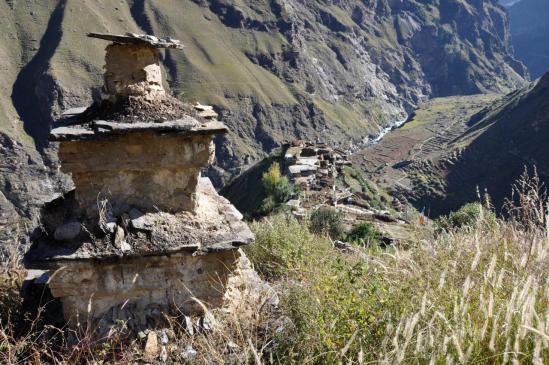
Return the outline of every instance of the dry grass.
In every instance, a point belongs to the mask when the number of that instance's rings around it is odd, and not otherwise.
[[[366,263],[357,262],[355,258],[326,253],[329,242],[307,234],[299,224],[284,222],[280,216],[255,226],[259,243],[249,254],[263,272],[280,274],[286,269],[287,288],[283,294],[284,309],[296,324],[296,341],[287,348],[281,363],[418,364],[487,363],[491,364],[520,363],[544,364],[549,362],[549,289],[547,279],[549,272],[549,236],[547,228],[547,200],[536,176],[529,180],[526,176],[515,185],[515,203],[509,203],[510,219],[495,222],[487,209],[474,226],[439,235],[404,251],[384,252],[370,252]],[[291,240],[297,230],[298,242],[301,259],[292,253],[289,257],[300,262],[284,261],[274,271],[271,265],[296,247],[290,245],[290,251],[278,243]]]
[[[378,358],[387,363],[477,363],[530,363],[541,364],[549,360],[548,341],[549,320],[547,302],[549,295],[546,279],[549,266],[547,260],[548,241],[541,232],[535,239],[511,225],[503,224],[492,231],[484,232],[481,227],[471,232],[460,232],[451,234],[404,256],[397,255],[379,264],[385,272],[386,280],[391,280],[396,288],[403,285],[401,281],[415,282],[416,292],[406,299],[406,305],[401,316],[388,321]]]

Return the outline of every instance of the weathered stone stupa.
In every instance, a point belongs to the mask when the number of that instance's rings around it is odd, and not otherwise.
[[[62,171],[73,175],[75,190],[47,204],[42,211],[42,226],[25,258],[27,268],[49,270],[49,286],[53,296],[61,300],[65,318],[71,325],[90,324],[105,328],[120,320],[127,321],[132,328],[137,330],[153,325],[164,313],[175,309],[189,315],[200,314],[204,305],[210,308],[229,307],[251,266],[238,247],[252,243],[253,236],[239,213],[228,201],[217,194],[208,178],[200,177],[200,170],[211,163],[213,158],[212,136],[228,131],[210,106],[185,104],[166,93],[162,85],[159,48],[182,48],[178,41],[134,34],[123,35],[89,34],[90,37],[111,41],[106,50],[105,97],[88,108],[69,111],[51,133],[51,139],[59,142],[59,155]]]

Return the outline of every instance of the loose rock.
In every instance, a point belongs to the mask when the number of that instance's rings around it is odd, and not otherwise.
[[[159,350],[158,339],[156,332],[152,331],[147,335],[147,340],[144,351],[144,359],[147,361],[152,361],[157,358],[159,354]]]
[[[160,332],[160,340],[161,344],[166,345],[169,341],[168,335],[167,332],[169,330],[165,329]]]
[[[187,332],[189,336],[194,336],[194,327],[192,321],[192,319],[188,316],[184,316],[185,326],[186,332]]]
[[[168,358],[168,354],[167,350],[165,346],[162,346],[161,349],[159,358],[160,357],[161,362],[166,362]]]
[[[143,215],[131,219],[131,225],[134,229],[141,230],[150,231],[154,226],[154,219],[145,215],[141,214]]]
[[[117,226],[114,239],[114,246],[119,249],[123,248],[122,247],[122,242],[126,242],[124,241],[125,235],[125,233],[122,227],[118,226]]]
[[[132,250],[132,248],[130,244],[125,240],[123,240],[120,244],[120,250],[123,252],[127,252]]]
[[[104,229],[106,232],[107,233],[115,233],[117,225],[115,222],[109,222],[104,225]]]
[[[196,350],[190,345],[187,345],[187,346],[183,352],[181,354],[181,358],[182,356],[183,360],[190,361],[195,359],[198,354]]]
[[[199,327],[201,331],[208,332],[213,330],[215,326],[215,320],[212,314],[207,312],[204,316],[200,317],[198,321]]]

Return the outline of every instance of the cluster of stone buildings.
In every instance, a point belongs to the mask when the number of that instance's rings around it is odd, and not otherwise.
[[[321,191],[326,188],[331,188],[334,186],[337,176],[343,173],[342,169],[346,166],[350,166],[351,164],[346,153],[338,149],[334,149],[323,143],[316,143],[298,140],[284,146],[284,164],[287,174],[295,185],[307,190]]]

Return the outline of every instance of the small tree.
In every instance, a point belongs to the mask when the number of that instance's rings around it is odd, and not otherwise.
[[[335,209],[331,207],[324,206],[319,208],[312,212],[310,219],[310,228],[312,232],[318,234],[329,235],[332,239],[336,239],[342,236],[344,232],[343,219],[342,214]]]
[[[261,182],[264,189],[268,196],[263,200],[261,209],[266,215],[276,209],[279,205],[288,201],[294,196],[296,192],[295,188],[286,177],[281,174],[280,165],[275,161],[262,176]]]
[[[474,228],[482,218],[483,206],[479,203],[467,203],[456,211],[449,214],[449,215],[441,217],[437,220],[437,228],[442,231],[454,231],[458,229],[465,229]]]
[[[261,182],[263,187],[267,192],[268,194],[272,194],[275,190],[277,185],[281,183],[284,178],[281,173],[279,164],[277,162],[273,162],[269,168],[262,176]]]

